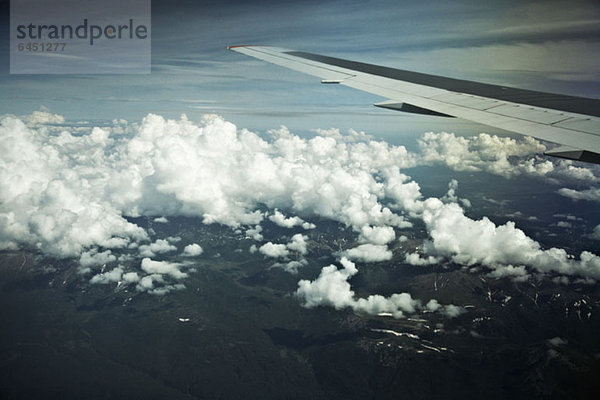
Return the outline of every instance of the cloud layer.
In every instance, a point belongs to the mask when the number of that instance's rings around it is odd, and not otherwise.
[[[166,223],[171,216],[198,216],[206,223],[224,224],[257,241],[254,250],[277,261],[275,265],[294,273],[307,264],[311,243],[308,236],[298,232],[280,243],[264,242],[262,222],[266,217],[277,226],[304,231],[316,227],[306,220],[316,217],[336,221],[352,229],[356,239],[336,253],[344,259],[342,271],[333,266],[324,267],[317,281],[301,280],[298,295],[308,307],[324,304],[369,313],[389,312],[397,316],[425,308],[416,300],[401,294],[386,298],[376,295],[356,300],[347,279],[358,272],[353,261],[365,263],[395,260],[421,266],[442,262],[485,266],[493,276],[526,279],[531,272],[600,279],[600,259],[590,252],[582,252],[577,259],[558,248],[545,249],[510,222],[498,227],[488,219],[473,220],[463,213],[470,201],[458,198],[458,182],[452,181],[445,197],[424,199],[419,185],[402,171],[423,163],[442,163],[456,170],[483,171],[508,177],[523,174],[595,181],[593,171],[566,163],[549,161],[529,156],[546,148],[534,139],[517,140],[482,134],[468,139],[445,133],[423,135],[418,155],[358,133],[347,137],[334,130],[320,131],[313,138],[301,138],[283,128],[269,132],[269,140],[210,114],[197,124],[184,118],[171,121],[150,113],[139,125],[120,122],[111,127],[87,129],[43,126],[43,121],[58,121],[57,116],[37,114],[29,118],[29,125],[14,116],[3,116],[0,121],[0,249],[32,248],[54,256],[79,258],[81,273],[94,272],[93,283],[118,282],[135,285],[138,290],[159,294],[183,288],[179,281],[187,276],[176,257],[198,257],[204,253],[199,243],[178,247],[176,238],[159,238],[129,221],[129,217],[148,216],[156,223]],[[418,253],[394,254],[394,243],[403,230],[410,229],[416,220],[424,226],[429,237]]]

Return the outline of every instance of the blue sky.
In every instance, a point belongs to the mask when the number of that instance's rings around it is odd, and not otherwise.
[[[21,115],[45,107],[72,120],[100,121],[121,118],[137,121],[150,112],[174,118],[185,112],[190,119],[198,119],[203,113],[217,113],[241,127],[264,130],[284,124],[296,131],[335,126],[343,129],[354,128],[382,135],[399,130],[418,133],[430,130],[450,130],[461,133],[474,133],[485,129],[463,121],[405,115],[371,107],[378,97],[341,87],[320,86],[316,79],[250,59],[225,50],[227,45],[251,43],[273,45],[418,71],[547,91],[597,97],[600,89],[597,59],[600,52],[600,7],[597,2],[570,2],[566,8],[564,1],[443,2],[403,1],[313,1],[301,2],[277,1],[255,2],[234,1],[216,2],[176,0],[152,3],[152,73],[148,75],[8,75],[8,5],[3,3],[0,81],[0,112]]]

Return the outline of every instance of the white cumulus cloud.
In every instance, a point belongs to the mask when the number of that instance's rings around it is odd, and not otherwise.
[[[592,187],[591,188],[584,190],[579,191],[574,189],[566,188],[562,188],[558,190],[558,193],[563,196],[570,198],[574,200],[585,200],[589,201],[600,202],[600,188]]]
[[[290,250],[297,252],[302,255],[303,255],[307,254],[308,250],[307,249],[307,244],[306,240],[308,239],[308,236],[300,234],[296,234],[294,235],[293,235],[290,242],[286,244],[286,247]]]
[[[600,280],[600,257],[586,251],[581,252],[579,260],[571,258],[564,249],[552,248],[545,250],[541,248],[540,244],[527,236],[510,221],[503,225],[497,226],[486,217],[479,220],[474,220],[465,216],[463,210],[456,203],[444,204],[438,199],[430,198],[424,202],[423,218],[432,240],[423,249],[434,256],[444,256],[449,257],[458,264],[469,265],[480,263],[490,268],[494,268],[500,265],[524,265],[532,267],[541,272],[554,272],[567,275],[577,275]]]
[[[307,260],[303,259],[299,259],[301,260],[292,260],[288,262],[282,263],[276,263],[271,266],[274,268],[281,268],[288,272],[292,274],[297,274],[299,269],[304,266],[308,264]]]
[[[497,175],[508,177],[523,175],[555,178],[567,178],[595,182],[599,181],[600,179],[591,167],[582,167],[574,166],[572,161],[541,157],[540,154],[546,151],[546,146],[535,139],[530,137],[515,139],[482,133],[476,136],[464,137],[445,132],[437,133],[430,132],[424,134],[419,141],[419,146],[421,153],[421,162],[428,164],[443,164],[457,171],[483,171]]]
[[[166,274],[171,276],[176,279],[181,279],[187,277],[187,274],[180,270],[181,264],[164,261],[155,261],[149,258],[143,258],[141,264],[142,270],[149,274],[155,275],[158,274]]]
[[[123,270],[121,267],[116,267],[110,271],[95,275],[90,279],[90,283],[95,284],[104,284],[113,283],[121,281]]]
[[[393,255],[386,245],[376,245],[368,243],[366,244],[362,244],[356,247],[343,251],[341,254],[349,259],[354,260],[366,262],[373,262],[386,261],[391,259]]]
[[[156,241],[148,245],[139,245],[139,252],[142,257],[153,257],[158,254],[162,254],[178,250],[176,246],[170,244],[167,240],[163,239],[157,239]]]
[[[286,245],[284,244],[276,244],[269,242],[257,249],[260,253],[268,257],[277,258],[287,258],[290,253]]]
[[[409,293],[392,294],[388,297],[377,295],[371,295],[366,298],[357,298],[348,280],[358,272],[354,263],[343,256],[340,262],[343,268],[339,269],[334,265],[330,265],[322,269],[318,278],[314,281],[300,280],[296,294],[301,300],[305,307],[310,308],[321,306],[329,306],[338,309],[350,308],[357,312],[375,315],[386,313],[398,318],[404,317],[406,313],[415,313],[423,308],[421,300],[413,299]],[[453,316],[460,314],[462,308],[454,305],[451,309],[443,308],[449,310],[448,315]]]
[[[104,198],[103,190],[109,178],[104,167],[106,160],[104,152],[110,141],[96,129],[90,135],[77,137],[66,131],[57,136],[41,128],[29,128],[20,120],[14,117],[1,117],[0,122],[0,204],[0,249],[15,248],[21,245],[37,248],[46,253],[61,257],[79,256],[87,248],[96,245],[108,247],[123,247],[132,240],[143,240],[148,237],[143,230],[125,219],[120,210]]]
[[[259,225],[257,225],[253,227],[255,228],[248,228],[245,233],[247,237],[251,238],[256,241],[260,241],[263,240],[263,236],[261,232],[262,232],[263,228]]]
[[[194,257],[203,254],[203,249],[199,244],[193,243],[195,244],[190,244],[185,246],[183,253],[183,256],[188,257]]]
[[[278,210],[276,210],[273,214],[269,216],[269,220],[270,220],[277,225],[283,227],[287,228],[291,228],[297,226],[301,226],[305,229],[314,229],[316,226],[313,224],[305,221],[297,216],[287,217]]]
[[[379,227],[363,226],[360,230],[359,241],[369,243],[376,245],[384,245],[394,240],[395,238],[395,233],[393,228],[388,226],[383,227]]]
[[[81,272],[87,272],[93,267],[100,266],[116,261],[116,257],[112,254],[111,250],[107,250],[103,252],[99,252],[95,249],[90,250],[82,253],[79,260],[80,266],[82,267]]]

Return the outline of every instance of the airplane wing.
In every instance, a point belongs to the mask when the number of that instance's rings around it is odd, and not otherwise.
[[[324,84],[340,84],[387,98],[388,100],[375,104],[375,106],[401,111],[461,118],[563,145],[545,153],[549,155],[600,164],[600,100],[519,89],[450,78],[391,68],[276,47],[244,45],[240,46],[229,46],[228,49],[297,71],[319,77]]]

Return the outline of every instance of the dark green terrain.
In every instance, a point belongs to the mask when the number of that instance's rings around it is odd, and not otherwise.
[[[134,285],[91,285],[88,278],[77,274],[77,260],[57,260],[26,252],[4,252],[0,256],[0,397],[8,399],[58,398],[99,399],[271,399],[419,399],[452,398],[524,399],[539,398],[566,399],[594,398],[599,391],[600,356],[598,287],[580,284],[565,286],[535,276],[524,282],[486,278],[481,271],[463,269],[452,264],[416,268],[402,263],[401,258],[382,263],[358,264],[360,273],[350,281],[358,296],[406,291],[416,298],[466,306],[467,312],[452,320],[430,312],[402,319],[356,315],[348,310],[328,308],[305,309],[294,295],[299,279],[314,279],[323,266],[335,261],[331,252],[341,244],[352,245],[352,234],[334,222],[317,221],[318,229],[309,232],[309,264],[296,275],[269,266],[274,262],[247,251],[253,242],[225,227],[200,224],[197,219],[178,218],[171,223],[152,226],[159,236],[180,235],[183,244],[196,240],[207,252],[194,260],[196,268],[184,282],[186,289],[161,296],[137,292]],[[292,232],[265,223],[265,238],[280,238]],[[395,254],[401,254],[419,241],[411,239],[395,245]],[[130,260],[132,270],[140,260]],[[138,219],[140,225],[151,223]]]

